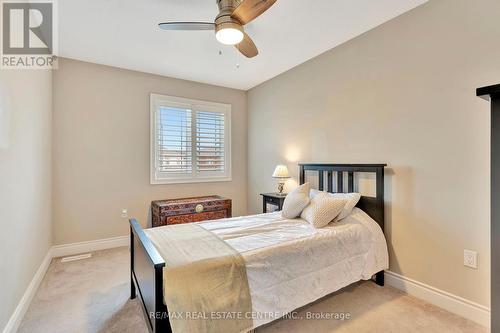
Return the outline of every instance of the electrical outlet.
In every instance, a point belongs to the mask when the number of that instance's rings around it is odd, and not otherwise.
[[[478,256],[477,252],[469,250],[464,250],[464,266],[470,267],[476,269],[477,269],[478,260]]]
[[[121,213],[121,217],[124,218],[128,218],[128,210],[126,209],[122,209]]]

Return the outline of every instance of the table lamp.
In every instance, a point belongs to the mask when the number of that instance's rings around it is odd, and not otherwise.
[[[290,178],[288,170],[286,166],[284,165],[277,165],[275,169],[273,174],[272,177],[278,179],[278,190],[277,194],[282,195],[284,195],[283,191],[285,182],[285,179]]]

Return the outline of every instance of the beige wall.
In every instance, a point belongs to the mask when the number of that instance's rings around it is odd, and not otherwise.
[[[54,218],[53,233],[55,245],[126,235],[128,231],[128,220],[120,218],[121,208],[128,208],[130,216],[136,217],[145,225],[150,200],[216,194],[233,199],[233,215],[245,215],[247,210],[246,167],[247,131],[246,92],[87,63],[62,58],[54,75],[54,122],[53,147],[54,151],[53,204]],[[150,185],[149,175],[150,147],[149,143],[150,93],[155,93],[232,104],[232,181],[196,184]]]
[[[489,104],[475,97],[476,87],[500,82],[500,44],[496,42],[500,33],[498,21],[500,2],[496,0],[434,0],[249,91],[249,152],[249,213],[259,212],[261,208],[260,192],[274,190],[275,184],[271,178],[274,165],[285,162],[297,178],[297,162],[375,163],[384,162],[389,164],[385,188],[387,205],[386,237],[390,246],[390,270],[484,305],[489,305],[489,271]],[[479,270],[474,270],[463,266],[463,248],[479,251]]]
[[[0,330],[5,326],[50,247],[51,239],[51,133],[52,101],[52,75],[51,71],[33,70],[0,70],[0,224],[2,229],[0,236]]]

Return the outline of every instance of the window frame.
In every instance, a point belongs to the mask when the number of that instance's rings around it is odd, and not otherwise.
[[[150,96],[150,185],[167,184],[199,183],[208,182],[226,182],[232,180],[231,138],[231,105],[213,102],[156,94],[152,93]],[[179,108],[183,108],[191,110],[191,120],[192,160],[191,158],[192,167],[191,174],[168,175],[157,171],[157,154],[158,150],[157,141],[157,111],[160,106]],[[205,172],[200,175],[197,171],[197,153],[195,148],[197,140],[196,131],[196,111],[211,112],[217,112],[224,113],[224,147],[225,163],[226,169],[224,173],[214,172]]]

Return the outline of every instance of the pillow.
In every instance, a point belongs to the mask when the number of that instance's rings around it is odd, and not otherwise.
[[[352,211],[361,198],[361,194],[357,193],[336,193],[332,194],[335,198],[342,199],[346,201],[346,203],[339,215],[337,216],[336,221],[339,221],[343,219],[349,215]]]
[[[281,215],[285,218],[293,219],[299,216],[303,210],[310,202],[309,195],[310,183],[305,183],[295,189],[287,195],[284,201]]]
[[[359,193],[330,193],[322,191],[315,189],[311,189],[309,196],[311,200],[317,195],[321,193],[326,193],[336,198],[342,199],[346,199],[346,204],[340,214],[337,216],[336,221],[340,221],[349,215],[360,200],[361,196]]]
[[[318,194],[321,193],[327,193],[327,192],[316,190],[318,189],[311,189],[310,192],[309,196],[311,200]]]
[[[311,224],[316,228],[321,228],[329,224],[333,220],[337,217],[344,207],[346,203],[346,199],[336,198],[328,193],[323,192],[317,194],[311,201],[309,205],[301,212],[301,217]]]

